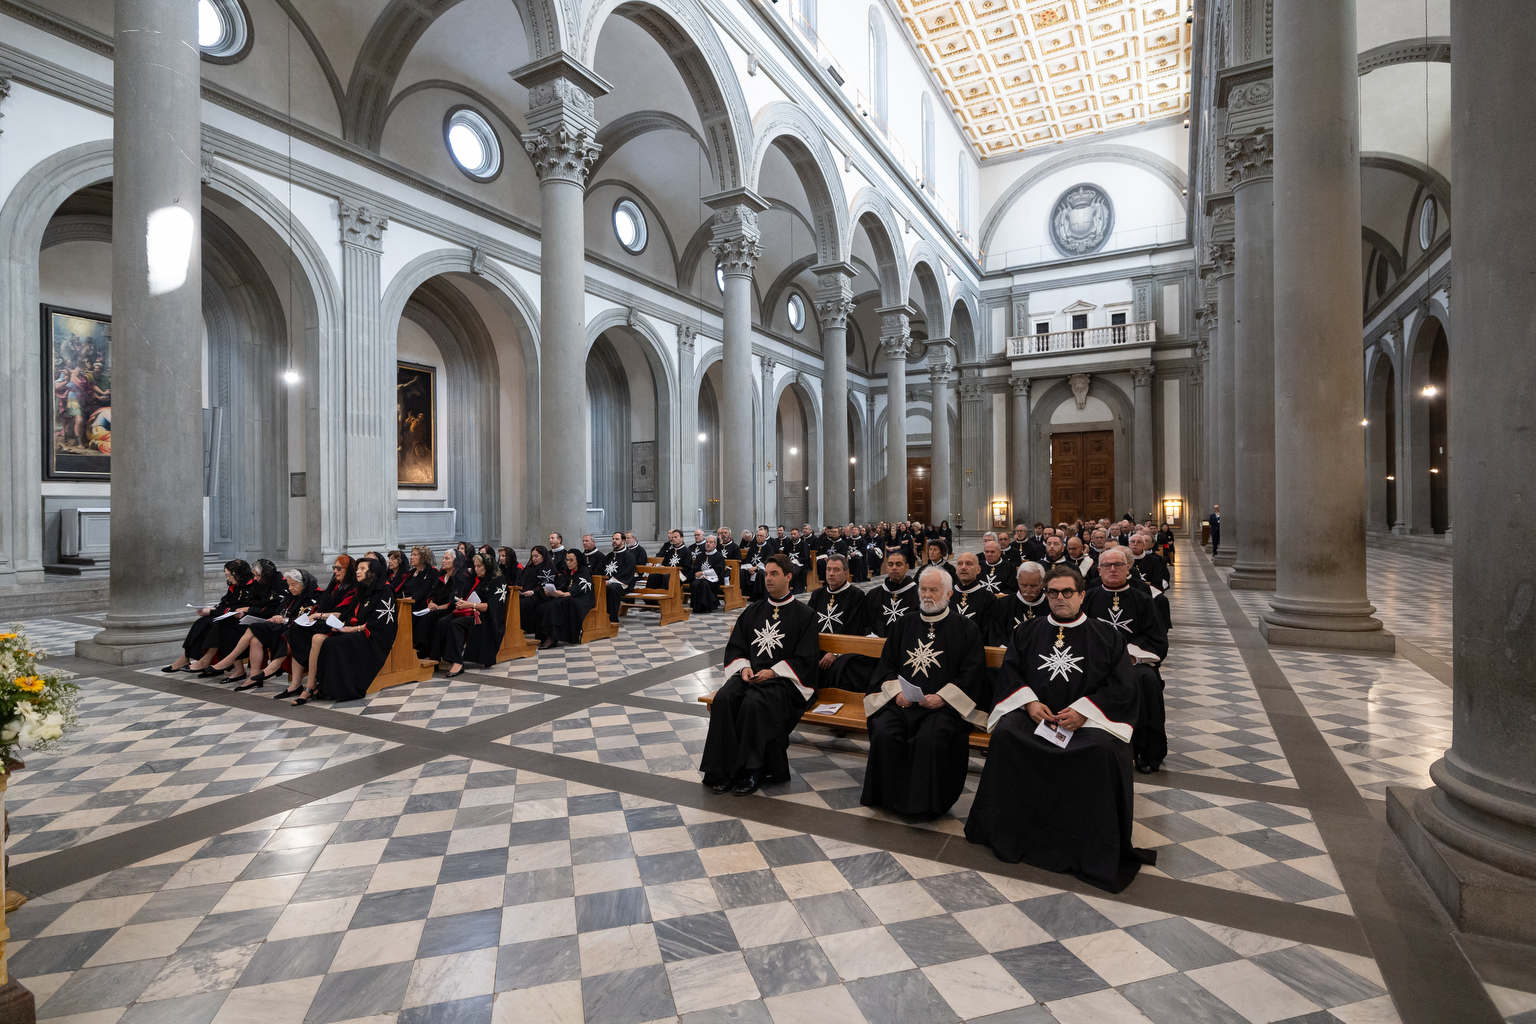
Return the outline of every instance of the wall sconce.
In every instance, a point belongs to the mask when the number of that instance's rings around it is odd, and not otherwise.
[[[1009,504],[1007,500],[996,500],[991,503],[991,510],[992,528],[997,529],[1001,528],[1006,529],[1007,525]]]
[[[793,456],[798,454],[798,447],[791,447],[789,450],[789,454]]]
[[[1183,504],[1181,498],[1164,498],[1163,503],[1164,519],[1176,526],[1180,525]]]
[[[1388,475],[1386,478],[1387,481],[1395,481],[1395,476],[1393,475]]]
[[[1425,386],[1421,389],[1421,393],[1424,397],[1431,398],[1435,397],[1438,393],[1438,389],[1435,385],[1431,384]]]
[[[1437,468],[1431,468],[1430,471],[1431,474],[1437,474],[1441,471]]]

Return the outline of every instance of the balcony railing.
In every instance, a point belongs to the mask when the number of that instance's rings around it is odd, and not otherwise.
[[[1009,337],[1007,347],[1007,356],[1011,359],[1040,354],[1068,353],[1080,350],[1101,349],[1132,345],[1151,344],[1156,341],[1156,321],[1144,321],[1136,323]]]

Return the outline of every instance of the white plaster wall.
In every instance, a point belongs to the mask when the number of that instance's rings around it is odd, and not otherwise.
[[[1068,330],[1072,327],[1071,314],[1061,313],[1063,309],[1078,303],[1084,303],[1094,306],[1086,312],[1089,327],[1109,326],[1112,312],[1126,312],[1128,321],[1132,319],[1133,290],[1131,280],[1127,279],[1099,282],[1030,292],[1029,305],[1030,315],[1028,329],[1033,334],[1036,322],[1050,322],[1052,332]]]
[[[1052,243],[1048,222],[1051,211],[1062,194],[1080,183],[1094,183],[1109,195],[1115,214],[1111,235],[1102,252],[1183,240],[1185,220],[1184,197],[1170,188],[1166,180],[1141,166],[1115,162],[1070,165],[1051,173],[1016,198],[1001,219],[987,246],[990,260],[1003,259],[1003,265],[1014,266],[1064,259]]]
[[[1115,418],[1112,409],[1100,398],[1088,395],[1083,410],[1078,410],[1075,401],[1067,401],[1060,404],[1053,413],[1050,421],[1051,425],[1106,422]]]
[[[7,198],[19,179],[49,156],[85,142],[112,138],[112,123],[110,118],[16,82],[12,82],[10,95],[4,102],[3,140],[0,144],[0,202]],[[11,23],[0,19],[0,28],[9,30]]]

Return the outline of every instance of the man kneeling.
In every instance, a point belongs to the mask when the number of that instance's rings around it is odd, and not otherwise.
[[[755,792],[764,782],[783,782],[789,779],[787,740],[813,696],[819,645],[816,614],[790,595],[791,571],[788,557],[779,553],[766,558],[762,575],[768,596],[745,607],[734,625],[725,653],[725,683],[716,693],[710,709],[710,722],[700,767],[704,783],[717,793],[731,789],[740,796]]]
[[[983,639],[975,623],[949,605],[953,585],[947,572],[937,565],[921,571],[918,584],[920,614],[897,619],[887,638],[872,681],[876,687],[864,700],[871,749],[860,803],[912,817],[935,818],[947,811],[963,792],[969,757],[969,737],[973,728],[982,726],[989,697]]]
[[[970,841],[990,846],[1000,860],[1065,872],[1113,893],[1125,889],[1143,863],[1155,863],[1155,853],[1131,847],[1133,793],[1131,740],[1140,696],[1124,641],[1116,628],[1083,614],[1084,581],[1075,566],[1057,566],[1047,573],[1045,590],[1051,614],[1022,622],[1007,649],[987,727],[993,738],[965,833]]]

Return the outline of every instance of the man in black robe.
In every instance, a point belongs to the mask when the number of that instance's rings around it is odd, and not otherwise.
[[[552,565],[564,565],[564,553],[566,549],[563,543],[563,535],[552,531],[549,535],[548,542],[550,555],[549,560]]]
[[[1044,543],[1045,549],[1045,557],[1042,562],[1048,570],[1059,564],[1069,564],[1065,551],[1063,541],[1052,532],[1046,536]]]
[[[1163,622],[1165,630],[1171,629],[1171,609],[1166,595],[1171,579],[1166,560],[1151,551],[1152,540],[1147,534],[1138,532],[1131,537],[1129,547],[1133,559],[1130,570],[1132,577],[1141,579],[1151,590],[1154,605]]]
[[[852,585],[849,576],[849,561],[847,556],[834,552],[827,557],[824,570],[826,575],[824,585],[809,596],[808,607],[817,616],[818,633],[856,636],[863,636],[866,631],[864,619],[865,592]],[[828,652],[819,654],[818,669],[818,686],[835,687],[833,666],[840,659],[850,658],[854,655],[839,655]]]
[[[814,688],[818,643],[815,616],[806,605],[790,596],[788,558],[777,554],[769,558],[764,571],[767,597],[745,608],[734,625],[725,653],[725,683],[715,694],[700,768],[704,783],[717,793],[730,789],[738,795],[752,794],[763,784],[789,781],[787,739],[815,694]]]
[[[861,583],[866,581],[868,577],[865,564],[865,541],[860,527],[850,524],[844,535],[844,547],[841,551],[849,557],[850,580],[855,583]]]
[[[929,567],[937,567],[949,575],[952,588],[959,581],[954,564],[948,558],[949,553],[948,546],[941,538],[934,538],[923,542],[923,549],[926,561],[920,566],[916,575],[920,575],[921,571]]]
[[[1035,522],[1033,532],[1027,537],[1022,549],[1024,560],[1033,560],[1043,564],[1046,556],[1046,548],[1045,544],[1046,530],[1043,523]]]
[[[717,532],[717,546],[723,558],[727,560],[741,560],[741,549],[734,539],[730,529],[722,526]]]
[[[1131,660],[1119,631],[1082,613],[1084,583],[1074,567],[1058,567],[1047,574],[1046,591],[1052,614],[1021,625],[1006,654],[987,727],[993,739],[964,834],[970,841],[989,846],[1000,860],[1011,863],[1023,861],[1046,870],[1066,872],[1110,892],[1122,892],[1143,864],[1155,863],[1156,853],[1131,847],[1133,794],[1131,742],[1138,701]]]
[[[682,531],[674,528],[668,532],[668,539],[658,552],[661,565],[680,569],[680,584],[686,589],[691,571],[691,558],[687,547],[684,542]],[[652,589],[667,590],[669,585],[668,574],[648,576],[648,586]]]
[[[763,600],[766,596],[764,581],[765,560],[777,552],[776,544],[768,535],[767,527],[763,526],[759,528],[750,546],[741,552],[742,566],[742,575],[741,586],[743,597],[748,601]]]
[[[980,578],[980,561],[974,553],[964,552],[957,556],[955,563],[957,578],[950,601],[952,611],[970,620],[976,627],[982,639],[990,635],[992,621],[1001,603],[983,584]],[[919,573],[920,591],[922,573]]]
[[[866,636],[886,638],[896,623],[904,616],[917,614],[919,604],[915,577],[908,575],[908,563],[900,549],[892,548],[885,558],[886,578],[879,587],[867,590],[863,604],[863,619]],[[855,692],[868,692],[878,659],[860,654],[840,655],[828,671],[826,685]]]
[[[1091,589],[1098,577],[1095,555],[1089,553],[1085,544],[1079,537],[1073,536],[1068,538],[1066,545],[1066,551],[1067,561],[1075,566],[1083,577]]]
[[[693,540],[689,547],[689,552],[695,559],[704,552],[704,542],[705,534],[702,529],[696,528],[693,531]]]
[[[725,561],[718,549],[714,535],[708,535],[704,537],[702,553],[691,563],[690,572],[689,594],[691,610],[697,613],[708,613],[717,610],[721,603],[721,595],[727,576]]]
[[[982,638],[974,623],[953,609],[951,577],[941,569],[930,565],[919,572],[919,615],[900,619],[887,639],[873,679],[880,687],[864,699],[871,748],[860,803],[903,815],[930,820],[946,813],[963,791],[968,765],[970,732],[984,723],[989,695]]]
[[[992,620],[992,627],[987,637],[987,646],[1008,647],[1018,627],[1031,620],[1049,615],[1049,607],[1044,596],[1044,585],[1045,569],[1038,562],[1027,561],[1017,568],[1015,576],[1016,590],[1006,600],[1000,601]]]
[[[994,597],[1003,597],[1016,592],[1016,573],[1018,566],[1003,556],[998,539],[986,540],[983,546],[983,554],[979,567],[981,585]]]
[[[619,620],[619,608],[624,595],[633,587],[635,578],[635,563],[633,554],[627,549],[623,533],[614,532],[611,539],[611,550],[606,554],[602,571],[606,578],[606,607],[611,623],[617,624]]]
[[[788,556],[791,564],[791,593],[798,594],[804,592],[811,562],[813,556],[798,528],[790,531],[788,537],[780,540],[779,552]]]
[[[1151,599],[1129,584],[1130,556],[1126,549],[1117,546],[1106,551],[1100,560],[1100,585],[1090,588],[1082,608],[1090,617],[1105,622],[1120,631],[1134,663],[1133,672],[1139,688],[1139,711],[1132,744],[1135,767],[1139,773],[1150,774],[1157,771],[1167,754],[1167,740],[1165,727],[1164,684],[1157,666],[1167,655],[1168,648],[1166,631]]]

